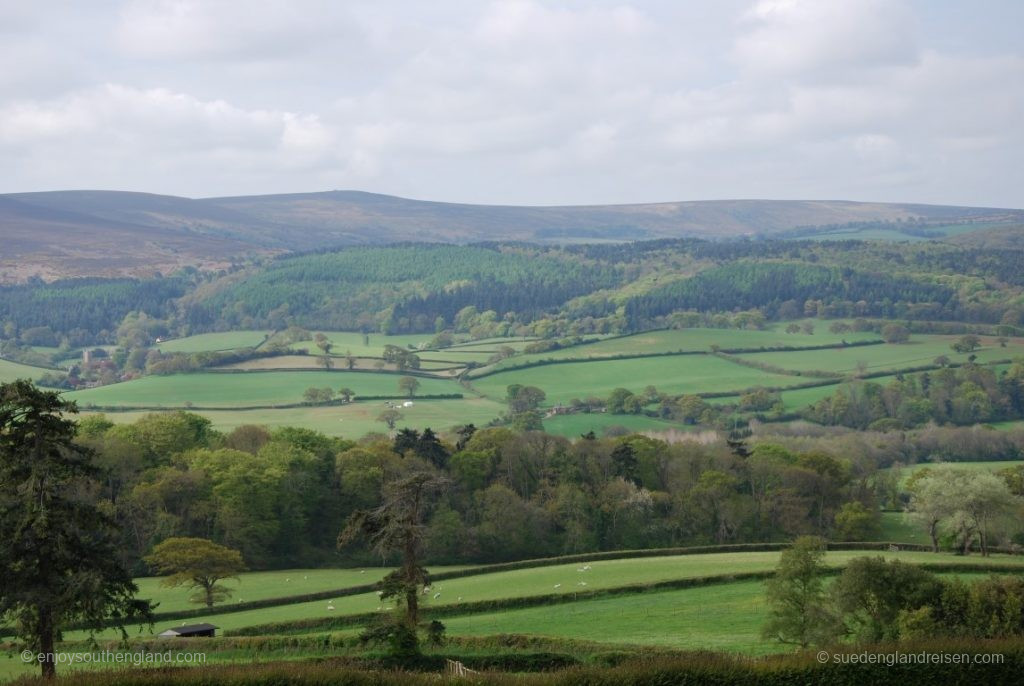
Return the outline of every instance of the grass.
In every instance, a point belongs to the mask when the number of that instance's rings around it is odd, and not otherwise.
[[[234,369],[250,371],[260,371],[289,369],[304,370],[323,370],[319,355],[299,355],[295,354],[258,358],[222,366],[221,369]],[[374,363],[379,362],[380,358],[355,357],[355,369],[370,371],[379,371]],[[419,371],[428,371],[451,368],[456,365],[450,362],[421,361]],[[333,369],[343,371],[348,369],[346,358],[339,356],[332,356]],[[394,369],[390,365],[388,369]]]
[[[357,395],[396,395],[400,393],[397,383],[400,377],[394,374],[353,373],[342,371],[283,371],[226,374],[216,373],[179,374],[166,376],[148,376],[122,383],[66,393],[68,399],[78,401],[80,405],[93,404],[99,406],[143,406],[182,407],[189,403],[199,406],[222,407],[240,407],[303,402],[302,393],[309,387],[351,388]],[[461,392],[461,388],[451,381],[431,379],[420,379],[420,394],[444,394]]]
[[[612,389],[622,387],[639,394],[646,386],[655,386],[659,391],[678,394],[718,391],[740,390],[755,386],[787,386],[797,382],[794,377],[772,374],[735,364],[716,357],[704,356],[671,356],[622,360],[603,360],[576,362],[506,371],[473,380],[472,386],[485,395],[497,399],[503,398],[509,384],[535,385],[546,392],[547,404],[566,403],[572,399],[592,396],[607,397]]]
[[[494,368],[501,368],[518,365],[528,361],[547,359],[574,359],[597,358],[628,354],[647,354],[682,351],[709,351],[713,344],[725,349],[794,346],[808,346],[837,343],[844,339],[849,342],[878,339],[878,335],[870,332],[834,334],[827,331],[820,321],[811,320],[818,330],[815,334],[788,334],[783,331],[787,323],[777,324],[763,330],[749,330],[698,328],[675,330],[651,331],[548,352],[514,357],[500,363]]]
[[[387,432],[387,427],[375,419],[385,408],[382,401],[367,401],[341,406],[310,407],[283,409],[232,410],[201,410],[195,412],[210,419],[215,429],[228,432],[240,425],[255,424],[273,428],[289,426],[311,429],[333,436],[357,439],[371,432]],[[468,423],[482,426],[506,409],[502,404],[483,398],[468,397],[462,400],[414,400],[414,407],[400,409],[404,418],[397,424],[401,427],[442,430]],[[112,412],[105,416],[112,421],[120,423],[133,422],[148,412],[142,411]]]
[[[632,432],[654,432],[670,430],[683,430],[687,428],[680,424],[638,415],[618,415],[603,413],[578,413],[569,415],[562,415],[544,419],[543,424],[546,432],[575,439],[591,430],[600,437],[608,427],[623,427]]]
[[[937,356],[944,355],[954,362],[967,362],[968,354],[955,354],[949,345],[958,337],[942,336],[913,336],[910,342],[902,344],[889,344],[839,349],[830,349],[800,352],[779,352],[744,354],[743,358],[751,361],[773,365],[786,369],[798,371],[815,370],[837,372],[851,372],[856,370],[859,362],[864,361],[869,371],[894,370],[931,364]],[[980,362],[1008,359],[1024,355],[1024,339],[1014,339],[1004,348],[992,341],[974,353]]]
[[[31,366],[0,359],[0,383],[5,383],[21,379],[36,379],[42,375],[48,373],[61,373],[38,367]]]
[[[426,606],[553,594],[571,594],[585,590],[597,590],[660,581],[744,572],[769,571],[777,565],[779,552],[743,552],[606,560],[489,573],[438,582],[424,599]],[[261,624],[376,611],[383,606],[374,592],[339,598],[333,601],[334,610],[327,610],[327,601],[315,601],[220,615],[191,618],[186,623],[210,622],[224,629],[234,629]],[[826,564],[839,567],[855,557],[878,555],[913,563],[932,563],[1017,564],[1024,572],[1024,558],[1005,556],[963,558],[945,553],[840,551],[827,553]],[[182,621],[154,626],[155,634]],[[84,632],[73,633],[69,638],[84,637]],[[103,633],[106,638],[115,637],[115,631]],[[440,593],[439,598],[433,599],[433,593]],[[582,571],[586,563],[590,569]]]
[[[453,636],[481,636],[510,633],[589,640],[597,642],[620,643],[706,650],[726,650],[754,654],[775,652],[785,648],[762,640],[759,633],[767,612],[762,583],[747,581],[699,588],[616,597],[545,607],[521,609],[444,619],[449,634]]]
[[[218,351],[257,346],[264,341],[269,332],[261,331],[232,331],[230,332],[208,333],[195,335],[178,339],[173,339],[161,342],[156,347],[163,352],[168,353],[175,352],[188,353],[208,351]]]
[[[391,569],[379,567],[368,567],[356,569],[293,569],[242,573],[237,580],[228,580],[221,583],[233,590],[231,598],[221,605],[243,601],[247,602],[337,589],[377,582]],[[169,588],[161,585],[161,577],[143,577],[134,579],[140,590],[137,597],[159,602],[157,613],[199,608],[200,606],[189,602],[190,590],[184,587]],[[466,568],[460,566],[432,567],[434,573]]]
[[[424,346],[433,338],[433,334],[386,335],[377,333],[364,334],[357,332],[321,331],[313,329],[311,333],[323,333],[333,345],[332,354],[343,355],[350,352],[354,355],[381,357],[385,345],[393,345],[406,349],[410,346],[417,348]],[[295,348],[307,348],[312,352],[316,352],[317,348],[312,339],[291,344]]]
[[[763,581],[743,581],[714,586],[613,597],[547,607],[528,608],[444,619],[449,634],[453,636],[483,636],[499,634],[523,634],[621,644],[632,644],[694,650],[717,650],[756,655],[793,650],[787,646],[761,639],[760,630],[767,616]],[[981,574],[942,574],[947,578],[955,576],[970,580],[983,579]]]

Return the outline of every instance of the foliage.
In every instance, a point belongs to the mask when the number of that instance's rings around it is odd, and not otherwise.
[[[149,604],[132,598],[137,589],[117,553],[116,526],[107,509],[96,501],[96,480],[103,475],[92,461],[92,452],[75,441],[75,424],[63,414],[76,412],[73,404],[62,401],[56,393],[39,390],[26,381],[0,385],[0,528],[5,533],[0,540],[0,572],[5,580],[0,593],[0,614],[17,620],[19,633],[32,651],[45,654],[40,665],[44,678],[55,675],[54,641],[64,623],[81,622],[97,626],[112,617],[117,622],[148,617]]]
[[[769,604],[769,618],[763,629],[763,636],[785,643],[793,643],[803,648],[830,643],[839,635],[838,622],[827,606],[824,584],[824,565],[825,541],[815,537],[802,537],[795,540],[791,547],[783,552],[775,575],[766,582],[766,597]]]
[[[167,538],[155,547],[145,560],[155,572],[169,575],[162,580],[163,585],[171,587],[185,585],[200,590],[190,601],[204,604],[211,609],[215,602],[227,599],[232,591],[217,582],[224,579],[238,578],[238,574],[246,569],[240,552],[203,539],[182,537]]]

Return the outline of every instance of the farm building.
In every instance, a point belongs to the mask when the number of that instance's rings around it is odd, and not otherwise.
[[[167,638],[174,637],[214,637],[217,626],[207,623],[191,625],[184,625],[172,628],[160,633],[159,636]]]

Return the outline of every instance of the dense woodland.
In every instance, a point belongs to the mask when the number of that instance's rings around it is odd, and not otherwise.
[[[30,345],[72,346],[119,343],[118,330],[129,316],[158,322],[149,328],[176,336],[209,331],[297,326],[325,330],[356,330],[392,333],[430,333],[453,330],[481,335],[537,335],[543,337],[585,333],[623,333],[671,324],[674,313],[689,311],[710,314],[756,309],[767,321],[805,316],[898,318],[914,322],[956,321],[1003,328],[1004,332],[1020,332],[1024,326],[1024,250],[987,249],[932,242],[904,244],[854,241],[748,240],[722,242],[681,239],[622,244],[545,247],[522,244],[481,244],[470,246],[408,244],[286,256],[215,273],[186,270],[172,276],[143,280],[78,279],[45,284],[40,281],[0,288],[0,317],[5,341]]]
[[[466,426],[446,436],[400,428],[394,436],[370,435],[356,442],[301,429],[242,426],[227,434],[217,433],[203,417],[182,412],[150,415],[131,424],[113,425],[100,415],[81,419],[79,437],[95,454],[106,475],[101,495],[122,526],[125,562],[144,572],[142,557],[161,540],[177,536],[203,537],[240,550],[252,568],[374,562],[360,546],[336,552],[335,539],[346,518],[354,511],[378,506],[385,484],[423,470],[446,478],[446,492],[428,517],[430,563],[505,561],[581,552],[722,543],[782,541],[807,533],[842,540],[877,540],[880,508],[899,509],[909,506],[900,489],[898,465],[930,460],[1011,460],[1023,457],[1024,434],[973,428],[928,427],[912,433],[883,433],[789,426],[743,438],[669,442],[635,434],[606,438],[586,436],[574,441],[536,431]],[[1008,510],[963,530],[963,517],[942,528],[942,545],[969,550],[982,538],[991,546],[1018,542],[1022,468],[1009,468],[994,487]],[[952,510],[974,486],[961,484],[945,502]]]

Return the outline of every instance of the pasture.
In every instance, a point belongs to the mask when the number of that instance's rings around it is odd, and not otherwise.
[[[21,379],[29,379],[34,380],[47,373],[51,373],[60,374],[60,372],[43,368],[18,363],[3,359],[0,359],[0,383],[5,383]]]
[[[385,408],[383,401],[358,401],[347,405],[317,406],[279,409],[229,410],[190,410],[211,420],[213,428],[226,433],[239,426],[251,424],[262,425],[272,429],[289,426],[311,429],[330,435],[356,440],[371,432],[386,433],[387,427],[376,419]],[[403,416],[397,425],[421,430],[428,427],[440,431],[468,423],[482,426],[505,410],[504,405],[484,398],[467,397],[461,400],[414,400],[414,407],[399,409]],[[119,411],[106,414],[107,418],[116,423],[131,423],[149,412],[143,411]]]
[[[335,370],[331,371],[281,371],[226,373],[195,373],[145,377],[117,384],[66,393],[65,398],[79,402],[79,406],[154,407],[179,408],[188,406],[238,408],[303,402],[303,391],[310,387],[351,388],[357,395],[399,395],[398,374],[377,374]],[[423,395],[459,393],[462,389],[452,381],[421,378],[418,393]]]
[[[608,428],[620,427],[632,432],[659,432],[671,430],[676,431],[687,428],[677,423],[639,415],[619,415],[604,413],[577,413],[566,415],[558,415],[543,419],[544,430],[548,433],[574,439],[591,431],[601,437]]]
[[[753,353],[741,355],[743,359],[796,371],[824,371],[845,373],[854,372],[862,361],[868,371],[895,370],[932,364],[937,357],[945,355],[954,363],[966,362],[969,354],[953,352],[949,345],[958,337],[942,336],[913,336],[908,343],[816,350],[796,353],[784,352]],[[978,362],[986,362],[1017,357],[1024,355],[1024,339],[1012,339],[1005,348],[992,341],[975,352]]]
[[[776,324],[762,330],[699,328],[651,331],[540,353],[523,355],[500,362],[493,368],[500,369],[536,360],[553,359],[578,359],[612,357],[617,355],[648,354],[683,351],[709,351],[714,344],[724,349],[772,348],[781,347],[800,347],[839,343],[843,340],[850,342],[879,339],[879,335],[869,332],[850,332],[842,334],[829,333],[822,321],[813,321],[816,327],[815,334],[797,333],[793,334],[785,333],[786,323]]]
[[[568,403],[572,398],[607,397],[612,389],[622,387],[639,394],[646,386],[655,386],[658,391],[676,394],[684,394],[714,391],[741,390],[755,386],[785,386],[795,384],[794,377],[769,373],[735,364],[716,357],[701,355],[688,355],[614,360],[601,360],[574,362],[505,371],[472,380],[472,387],[490,398],[504,398],[506,386],[513,384],[531,385],[543,389],[547,396],[547,404]]]
[[[531,597],[554,594],[563,595],[671,580],[773,570],[778,561],[779,552],[741,552],[600,560],[486,573],[436,582],[423,598],[425,608],[469,602]],[[390,603],[382,603],[374,592],[324,601],[310,601],[259,609],[190,618],[187,623],[211,622],[225,631],[271,623],[371,612],[391,607]],[[838,568],[857,556],[878,555],[911,563],[968,563],[982,565],[1015,565],[1024,573],[1024,558],[1001,555],[965,558],[946,553],[858,551],[828,552],[825,561],[828,566]],[[269,596],[286,596],[291,588],[281,577],[294,572],[272,572],[255,585],[267,583]],[[723,584],[687,590],[693,599],[714,598],[715,590],[741,585],[735,581]],[[359,583],[370,583],[383,576],[384,570],[378,569],[375,577],[368,568],[364,575],[350,569],[346,574],[356,574]],[[606,626],[603,634],[605,641],[625,642]],[[154,634],[183,621],[156,622]],[[628,601],[665,594],[631,594],[618,599]],[[148,635],[149,627],[137,627],[130,632],[134,635]],[[709,600],[695,600],[705,613],[710,609]],[[567,605],[553,605],[537,611],[556,612]],[[495,617],[513,616],[519,609],[495,613]],[[68,639],[85,638],[85,632],[69,632]],[[526,629],[524,633],[544,635],[542,628]],[[102,638],[116,638],[116,631],[103,631]],[[339,570],[326,570],[340,578],[345,578]],[[577,634],[557,634],[585,639],[589,636]],[[325,583],[325,577],[317,577],[316,584]],[[297,590],[291,593],[310,592],[315,589]],[[313,574],[293,569],[295,574]],[[472,626],[467,624],[467,632],[472,636]],[[445,569],[430,567],[435,572]],[[249,599],[243,591],[240,597]]]
[[[168,353],[178,352],[183,353],[189,353],[209,351],[221,351],[249,347],[257,347],[266,339],[270,332],[262,331],[243,331],[236,331],[199,334],[182,338],[163,341],[155,345],[161,352]]]

